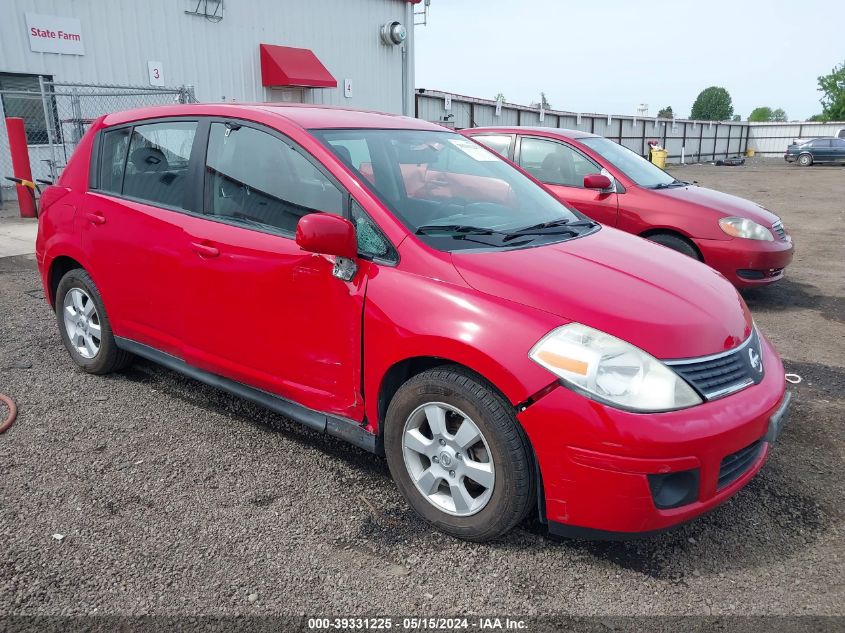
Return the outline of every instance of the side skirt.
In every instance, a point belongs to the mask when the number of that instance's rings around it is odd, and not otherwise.
[[[180,359],[151,347],[125,338],[115,337],[118,347],[194,379],[255,403],[298,422],[310,428],[342,439],[371,453],[380,453],[376,435],[367,431],[358,423],[353,420],[333,416],[313,410],[271,393],[251,387],[192,366]]]

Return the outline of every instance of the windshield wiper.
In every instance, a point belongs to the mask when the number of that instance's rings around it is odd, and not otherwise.
[[[588,219],[573,221],[562,219],[542,223],[507,233],[503,241],[508,241],[515,238],[528,235],[548,235],[567,234],[575,236],[581,232],[577,229],[586,228],[590,228],[597,225],[595,221]]]
[[[441,232],[444,233],[456,233],[460,235],[492,235],[499,232],[488,228],[466,225],[449,224],[445,225],[424,225],[416,229],[415,233],[418,235],[424,235]]]
[[[520,233],[528,231],[540,230],[545,229],[562,226],[572,227],[591,226],[597,223],[595,221],[588,219],[573,221],[566,218],[561,218],[559,219],[545,222],[518,229],[512,233]]]
[[[675,179],[669,183],[660,183],[652,187],[652,189],[661,189],[672,188],[682,186],[688,186],[692,183]]]

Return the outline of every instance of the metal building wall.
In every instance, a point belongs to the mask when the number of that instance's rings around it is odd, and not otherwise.
[[[338,89],[309,89],[307,101],[400,113],[402,109],[402,46],[386,46],[379,40],[379,26],[390,21],[406,22],[406,3],[400,0],[225,0],[223,19],[216,23],[184,12],[197,9],[198,0],[2,0],[2,18],[0,22],[0,71],[52,75],[56,81],[128,85],[149,85],[147,61],[162,61],[166,86],[193,85],[199,101],[264,101],[279,98],[261,86],[258,43],[310,48],[338,81]],[[85,55],[77,56],[30,52],[24,12],[79,18],[82,25]],[[353,97],[343,97],[343,80],[352,79]]]

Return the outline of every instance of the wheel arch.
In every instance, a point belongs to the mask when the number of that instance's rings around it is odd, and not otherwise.
[[[682,232],[677,229],[665,227],[655,227],[639,233],[638,236],[647,239],[657,235],[669,235],[681,239],[691,247],[698,255],[700,261],[705,262],[705,259],[702,252],[691,238],[690,236]]]
[[[416,375],[437,367],[450,367],[462,370],[484,383],[497,392],[503,400],[513,406],[515,414],[524,409],[512,401],[496,384],[474,368],[462,363],[444,357],[430,356],[414,356],[398,361],[389,367],[381,380],[378,398],[378,445],[383,454],[385,422],[387,410],[393,397],[401,386]],[[535,505],[538,519],[544,524],[547,520],[546,513],[544,484],[535,449],[528,433],[522,428],[531,464],[531,475],[534,479]],[[516,424],[521,425],[518,416]]]
[[[51,307],[55,307],[55,299],[58,286],[63,276],[73,269],[84,269],[84,266],[77,260],[67,255],[61,255],[56,257],[51,261],[47,277],[47,298]]]

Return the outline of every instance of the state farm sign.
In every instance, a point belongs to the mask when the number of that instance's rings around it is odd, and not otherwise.
[[[31,51],[78,55],[84,55],[84,47],[80,20],[73,18],[25,13],[29,42]]]

